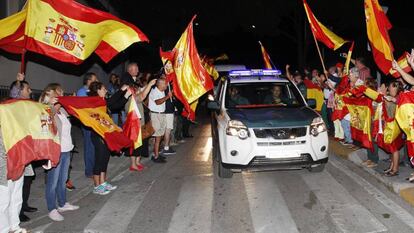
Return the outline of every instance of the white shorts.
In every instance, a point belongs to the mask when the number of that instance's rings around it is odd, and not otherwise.
[[[154,136],[162,136],[165,134],[166,126],[166,114],[160,113],[155,113],[151,112],[150,116],[152,125],[155,131],[153,135]]]
[[[166,115],[165,113],[166,119],[166,129],[168,129],[172,130],[174,127],[174,113],[167,113]]]

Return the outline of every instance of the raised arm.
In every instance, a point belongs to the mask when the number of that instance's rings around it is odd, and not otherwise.
[[[401,68],[397,62],[397,61],[394,60],[392,63],[392,65],[393,69],[400,73],[402,77],[405,81],[411,85],[414,85],[414,77],[407,73]],[[411,58],[413,57],[412,55]]]

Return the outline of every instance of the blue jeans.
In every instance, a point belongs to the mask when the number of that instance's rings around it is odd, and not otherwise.
[[[83,138],[84,146],[84,154],[85,172],[85,176],[89,177],[93,176],[93,171],[95,160],[94,148],[93,144],[91,140],[91,131],[88,129],[84,127],[82,127]]]
[[[119,113],[113,113],[115,114],[111,114],[111,117],[115,125],[120,126],[119,123]]]
[[[343,129],[344,132],[345,142],[349,143],[353,143],[352,137],[351,134],[351,130],[350,121],[343,119],[341,121],[341,125]]]
[[[66,183],[68,175],[69,168],[70,162],[70,152],[61,152],[59,163],[56,167],[48,171],[47,176],[46,193],[46,197],[47,205],[49,212],[57,208],[56,203],[56,199],[59,207],[63,207],[66,202]]]

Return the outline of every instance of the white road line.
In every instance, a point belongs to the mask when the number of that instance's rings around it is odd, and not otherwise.
[[[259,174],[243,173],[243,178],[246,189],[246,193],[248,198],[251,216],[255,232],[260,233],[274,232],[289,233],[295,233],[299,232],[281,193],[275,181],[274,177],[263,174]]]
[[[195,161],[199,161],[206,162],[209,160],[211,154],[212,148],[212,137],[208,137],[208,140],[207,138],[205,146],[201,149],[197,151],[197,154],[195,158]]]
[[[389,198],[382,192],[360,176],[352,171],[344,165],[337,161],[331,158],[330,163],[331,165],[340,170],[348,176],[355,182],[358,184],[370,194],[378,201],[386,207],[395,213],[398,218],[410,227],[414,232],[414,218],[409,212],[404,209],[399,205]]]
[[[102,233],[125,232],[131,220],[141,204],[146,195],[151,188],[155,181],[154,181],[145,189],[139,189],[137,185],[132,184],[125,186],[113,191],[112,197],[109,198],[105,204],[95,216],[84,230],[85,233],[93,233],[97,232]]]
[[[181,232],[189,233],[190,232],[211,232],[211,220],[213,200],[214,190],[213,177],[202,176],[204,177],[188,177],[182,186],[179,194],[177,206],[174,211],[172,218],[170,222],[168,232],[174,233]]]
[[[382,232],[387,231],[387,228],[364,207],[340,184],[327,172],[316,174],[305,174],[301,176],[308,186],[315,194],[321,204],[330,215],[337,228],[342,232],[356,233],[359,232],[363,233],[370,232]]]

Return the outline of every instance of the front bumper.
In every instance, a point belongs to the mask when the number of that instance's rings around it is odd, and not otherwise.
[[[315,137],[307,133],[303,136],[292,139],[287,139],[279,140],[272,138],[259,138],[254,134],[253,129],[249,129],[250,137],[244,140],[241,139],[236,136],[223,135],[219,142],[221,158],[223,165],[230,168],[248,170],[263,170],[286,169],[292,168],[293,169],[309,167],[313,165],[322,164],[328,162],[328,150],[329,142],[327,132],[324,132]],[[310,132],[308,126],[306,132]]]

